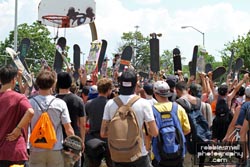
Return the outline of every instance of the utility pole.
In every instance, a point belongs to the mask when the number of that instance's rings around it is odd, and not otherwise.
[[[132,63],[134,67],[135,65],[136,58],[137,52],[137,34],[139,26],[137,24],[135,27],[136,31],[135,29],[135,42],[134,53],[132,61],[134,61]]]
[[[14,50],[17,51],[17,42],[18,30],[17,25],[18,11],[18,0],[15,0],[15,17],[14,32]]]

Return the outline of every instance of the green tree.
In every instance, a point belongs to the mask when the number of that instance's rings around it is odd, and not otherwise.
[[[160,58],[160,64],[161,70],[164,69],[167,74],[173,74],[174,68],[173,60],[173,56],[171,52],[168,50],[164,50],[163,53]]]
[[[246,35],[242,36],[238,36],[238,38],[237,39],[227,43],[226,45],[225,43],[225,50],[224,48],[221,52],[222,56],[222,61],[224,66],[227,68],[230,60],[232,50],[234,52],[234,56],[233,61],[234,63],[237,58],[243,58],[244,62],[244,67],[250,69],[250,34],[250,30]]]
[[[119,49],[118,47],[118,52],[121,53],[125,47],[126,46],[132,46],[135,50],[136,54],[135,58],[135,62],[133,65],[138,69],[144,71],[148,71],[150,68],[150,48],[149,43],[150,37],[148,36],[145,37],[141,32],[137,31],[135,32],[133,32],[123,33],[122,38],[121,36],[122,44],[121,42]],[[172,54],[170,51],[166,50],[164,50],[161,56],[161,53],[160,56],[160,69],[165,69],[168,74],[169,72],[169,74],[173,72],[173,63]]]
[[[142,33],[138,31],[134,32],[130,32],[124,33],[123,34],[121,38],[122,42],[119,48],[118,47],[118,52],[121,53],[126,46],[132,46],[135,50],[134,55],[135,53],[135,56],[133,60],[133,56],[132,58],[132,62],[134,60],[134,62],[133,67],[134,65],[137,69],[144,70],[148,70],[148,69],[150,62],[150,58],[149,39],[151,39],[147,36],[148,37],[144,37]]]
[[[43,58],[47,61],[50,66],[52,66],[55,53],[55,45],[51,39],[49,30],[44,26],[38,23],[39,22],[35,22],[31,25],[29,25],[25,23],[23,24],[18,25],[18,46],[24,37],[31,39],[31,45],[29,50],[26,56],[26,61],[29,67],[33,66],[32,67],[31,71],[37,72],[39,70],[41,66],[39,62],[40,59]],[[4,42],[0,41],[0,55],[7,55],[6,51],[5,53],[5,48],[8,47],[14,48],[14,31],[10,31],[9,36],[9,37],[4,40]],[[5,63],[5,58],[7,57],[0,57],[0,65],[6,64]],[[11,63],[12,61],[9,56],[8,58],[7,63]]]

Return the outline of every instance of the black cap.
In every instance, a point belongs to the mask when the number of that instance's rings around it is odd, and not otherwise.
[[[153,84],[149,83],[148,83],[144,85],[143,88],[147,95],[153,95]]]
[[[130,95],[134,93],[135,88],[137,80],[137,76],[134,70],[129,69],[125,71],[124,71],[120,77],[119,76],[120,91],[119,91],[121,95]]]
[[[168,84],[170,88],[176,87],[175,86],[178,81],[178,78],[174,75],[169,75],[168,77],[167,75],[166,81]]]

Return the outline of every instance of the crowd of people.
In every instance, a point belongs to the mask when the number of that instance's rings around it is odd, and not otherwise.
[[[81,138],[83,148],[81,158],[74,163],[74,167],[98,167],[105,162],[107,167],[156,167],[173,166],[180,167],[203,166],[212,159],[206,155],[200,157],[195,164],[195,157],[200,150],[192,151],[189,137],[203,135],[207,138],[199,142],[226,142],[239,141],[247,143],[248,139],[247,134],[249,127],[250,96],[249,75],[244,73],[241,80],[228,74],[225,83],[218,84],[212,80],[212,72],[199,74],[199,76],[190,76],[187,81],[180,70],[177,75],[158,75],[150,73],[146,79],[138,75],[135,69],[128,67],[120,74],[116,73],[111,77],[89,76],[79,69],[79,85],[75,82],[70,73],[66,72],[61,72],[57,74],[53,70],[42,69],[34,79],[34,86],[31,90],[22,78],[22,72],[9,64],[0,68],[0,81],[1,85],[0,94],[0,167],[7,167],[14,165],[20,165],[34,167],[56,167],[71,166],[63,151],[63,142],[67,136],[77,135]],[[37,148],[29,143],[29,137],[42,113],[42,108],[48,108],[47,112],[55,130],[57,140],[52,149]],[[127,124],[122,120],[115,122],[114,118],[123,117],[123,112],[119,110],[123,106],[128,106],[126,112],[131,114]],[[160,140],[169,140],[166,149],[170,148],[170,152],[159,148]],[[249,156],[246,150],[244,156],[239,158],[240,163]],[[129,138],[123,141],[115,140],[118,136]],[[190,113],[194,113],[199,116],[199,120],[195,120]],[[169,123],[164,126],[164,120],[172,120],[171,128]],[[172,153],[180,151],[179,157],[175,158]],[[137,134],[136,141],[131,145],[132,140]],[[164,151],[168,152],[167,157],[163,157]],[[168,145],[177,146],[172,148]]]

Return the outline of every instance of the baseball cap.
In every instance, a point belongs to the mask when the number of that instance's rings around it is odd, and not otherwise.
[[[176,87],[175,86],[178,81],[178,78],[174,75],[169,75],[168,77],[167,75],[166,81],[168,84],[170,88]]]
[[[245,93],[246,97],[250,98],[250,85],[248,85],[245,89]]]
[[[153,95],[153,84],[149,83],[148,83],[144,85],[143,88],[147,95]]]
[[[153,87],[154,93],[155,93],[163,97],[168,97],[172,96],[172,93],[170,92],[170,88],[168,84],[169,83],[167,83],[164,81],[158,81],[154,83]]]
[[[94,85],[90,87],[89,90],[89,94],[94,94],[98,93],[97,86],[98,85]]]
[[[122,73],[118,80],[119,80],[120,88],[119,92],[121,93],[119,94],[126,95],[130,95],[134,93],[135,88],[137,80],[137,76],[134,70],[130,69],[125,70],[127,71],[122,72]]]
[[[88,100],[95,98],[98,96],[98,90],[96,85],[92,85],[89,89],[88,98]]]

